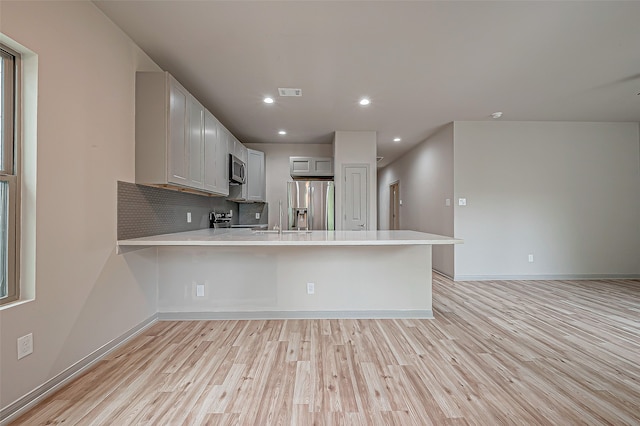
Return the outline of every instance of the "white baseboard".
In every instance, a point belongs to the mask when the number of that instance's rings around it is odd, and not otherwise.
[[[433,274],[442,276],[443,277],[447,278],[451,280],[453,280],[455,279],[451,276],[447,274],[436,269],[434,269],[432,270]]]
[[[433,319],[433,314],[432,310],[368,310],[366,311],[258,311],[236,312],[162,312],[158,313],[158,320],[162,321],[201,320],[253,320],[276,319],[394,319],[398,318]]]
[[[554,274],[550,275],[457,275],[454,277],[454,281],[494,281],[517,280],[525,281],[536,280],[591,280],[614,279],[640,279],[640,274],[563,274],[557,275]]]
[[[11,421],[22,415],[38,403],[91,367],[108,354],[129,341],[158,321],[158,315],[155,314],[122,335],[114,339],[96,350],[46,382],[8,406],[0,409],[0,425],[6,425]]]

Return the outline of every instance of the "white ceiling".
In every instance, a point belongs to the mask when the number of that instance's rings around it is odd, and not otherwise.
[[[504,111],[503,121],[640,121],[640,2],[521,2],[281,1],[103,1],[93,2],[163,68],[171,73],[243,142],[331,143],[334,130],[375,130],[378,136],[378,155],[386,157],[379,165],[385,165],[435,132],[441,126],[454,120],[490,120],[491,112]],[[278,98],[277,87],[302,88],[303,98]],[[373,103],[365,108],[356,104],[361,96],[369,96]],[[277,100],[270,106],[261,101],[268,94]],[[288,135],[279,137],[277,130],[286,128]],[[403,139],[399,144],[391,141],[396,135]]]

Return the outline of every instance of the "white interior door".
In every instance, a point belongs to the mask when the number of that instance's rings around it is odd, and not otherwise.
[[[344,230],[364,230],[368,229],[368,219],[369,215],[368,206],[368,165],[365,164],[361,165],[347,165],[343,166],[344,184],[343,192],[344,196],[343,205]]]

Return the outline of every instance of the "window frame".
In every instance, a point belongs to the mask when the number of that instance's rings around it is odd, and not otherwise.
[[[20,140],[19,132],[20,114],[20,85],[21,67],[20,54],[4,44],[0,43],[0,53],[3,58],[2,76],[4,93],[0,93],[1,97],[3,117],[2,129],[4,133],[2,147],[2,160],[0,164],[0,182],[7,182],[8,187],[7,226],[7,269],[6,273],[7,279],[7,293],[5,297],[0,298],[0,307],[19,300],[20,296],[19,264],[20,244]]]

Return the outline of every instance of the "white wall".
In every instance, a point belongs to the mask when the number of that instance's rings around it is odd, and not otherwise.
[[[266,190],[267,202],[269,205],[269,227],[271,228],[278,223],[278,201],[282,199],[283,207],[283,223],[286,223],[287,217],[287,182],[292,181],[289,170],[289,156],[308,156],[333,157],[333,148],[331,144],[281,144],[277,143],[265,144],[261,143],[259,144],[246,144],[247,147],[253,149],[265,152],[266,172]]]
[[[468,206],[455,206],[455,234],[465,242],[455,247],[455,279],[524,276],[529,277],[614,276],[640,275],[640,139],[638,123],[511,122],[454,122],[454,139],[455,198],[466,197]],[[528,254],[534,254],[534,263],[528,263]]]
[[[378,172],[378,216],[380,229],[389,229],[389,185],[398,181],[402,203],[400,210],[400,228],[454,237],[453,200],[453,123],[445,126],[437,133],[405,154],[400,158]],[[452,245],[433,246],[433,268],[451,277],[454,273],[454,253]],[[451,206],[444,205],[447,198],[451,200]]]
[[[377,174],[376,172],[377,136],[375,131],[335,131],[333,147],[334,151],[335,193],[336,225],[337,230],[343,229],[343,205],[342,201],[343,193],[343,182],[342,169],[343,165],[354,164],[365,164],[369,166],[369,185],[368,189],[369,205],[369,212],[368,229],[373,230],[377,229]]]
[[[134,79],[136,70],[154,70],[158,68],[137,47],[90,2],[4,2],[0,3],[0,31],[38,55],[37,148],[33,137],[26,148],[29,174],[23,198],[29,215],[35,219],[24,221],[24,235],[35,235],[35,256],[22,278],[35,282],[35,300],[0,310],[0,407],[6,407],[102,346],[155,315],[157,294],[155,250],[145,250],[122,256],[115,255],[116,229],[116,180],[134,181]],[[16,354],[16,338],[33,332],[35,353],[18,361]],[[34,89],[36,81],[27,81],[29,92]],[[33,250],[33,241],[27,241],[26,251]],[[27,132],[35,136],[34,128],[30,127]]]

